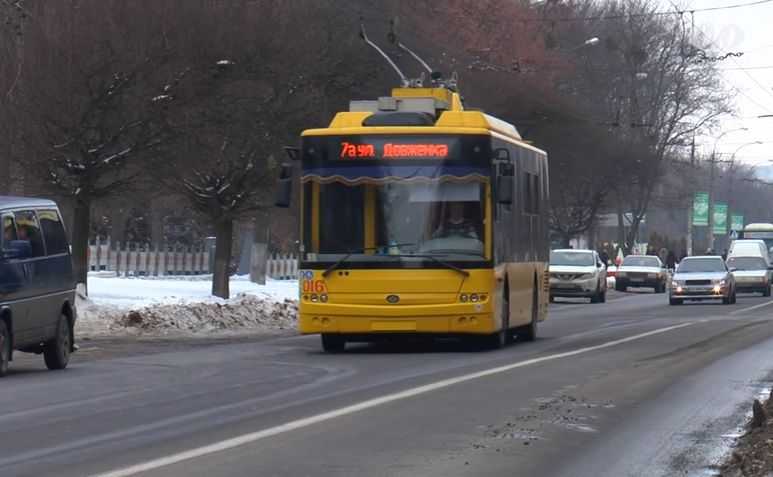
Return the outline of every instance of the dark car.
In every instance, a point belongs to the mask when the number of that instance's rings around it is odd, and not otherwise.
[[[3,230],[0,240],[0,376],[5,375],[15,350],[43,355],[46,366],[50,369],[63,369],[67,366],[71,352],[75,350],[74,339],[74,327],[76,316],[74,304],[75,284],[69,247],[60,212],[55,202],[49,200],[15,197],[0,197],[0,220]]]

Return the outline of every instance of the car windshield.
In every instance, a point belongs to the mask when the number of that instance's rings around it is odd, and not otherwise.
[[[648,257],[630,256],[625,258],[623,262],[623,266],[632,267],[648,267],[659,268],[660,264],[658,259],[654,257]]]
[[[733,268],[737,270],[745,271],[760,270],[766,270],[767,266],[765,262],[762,258],[756,257],[733,257],[728,259],[727,264],[729,268]]]
[[[726,270],[721,258],[698,258],[696,259],[686,259],[682,261],[678,268],[677,273],[704,273],[725,272]]]
[[[589,252],[554,251],[550,255],[550,266],[581,266],[585,267],[590,266],[594,266],[595,264],[593,253]]]

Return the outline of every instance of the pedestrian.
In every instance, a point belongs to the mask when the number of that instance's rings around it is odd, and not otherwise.
[[[723,260],[726,261],[727,259],[728,252],[727,249],[723,249],[722,255],[721,255]]]
[[[672,250],[670,250],[667,255],[666,261],[666,265],[667,269],[672,270],[676,269],[676,256]]]
[[[605,249],[602,249],[600,253],[599,252],[599,257],[605,267],[609,265],[609,256]]]

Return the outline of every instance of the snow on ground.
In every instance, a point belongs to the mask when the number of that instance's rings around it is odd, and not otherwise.
[[[211,295],[211,274],[201,276],[130,278],[108,277],[93,276],[89,278],[89,298],[97,304],[129,308],[160,304],[173,304],[197,302],[223,303],[223,300]],[[247,276],[231,277],[230,290],[232,297],[241,294],[253,295],[260,298],[275,301],[298,300],[298,282],[294,280],[281,281],[268,279],[266,285],[260,285],[250,282]]]
[[[247,277],[232,277],[230,283],[231,299],[224,300],[211,295],[211,276],[124,278],[98,273],[89,277],[89,298],[80,293],[76,304],[78,309],[77,335],[144,334],[194,334],[229,331],[246,332],[268,332],[294,328],[297,309],[298,285],[297,281],[268,280],[264,286],[250,282]]]

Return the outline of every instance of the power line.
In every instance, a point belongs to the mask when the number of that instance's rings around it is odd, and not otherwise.
[[[516,21],[527,23],[575,22],[580,21],[615,20],[631,18],[648,18],[662,16],[669,16],[700,13],[705,12],[717,11],[750,7],[773,3],[773,0],[759,0],[757,1],[716,7],[698,8],[682,10],[677,8],[673,11],[657,11],[646,13],[639,13],[591,16],[583,17],[569,17],[549,18],[545,17],[539,18],[526,18],[516,19]]]
[[[733,89],[763,109],[769,112],[773,112],[769,106],[766,106],[757,101],[734,85],[731,85]],[[719,49],[719,46],[704,33],[701,28],[696,25],[693,25],[694,28],[701,37],[712,47]],[[773,94],[746,71],[745,70],[741,70],[755,83],[763,90],[773,97]],[[731,58],[731,61],[740,66],[738,62],[735,58]],[[773,0],[769,0],[767,3],[773,2]]]
[[[719,68],[720,70],[725,71],[731,71],[752,70],[762,70],[773,69],[773,65],[768,65],[770,66],[759,66],[739,67]]]

